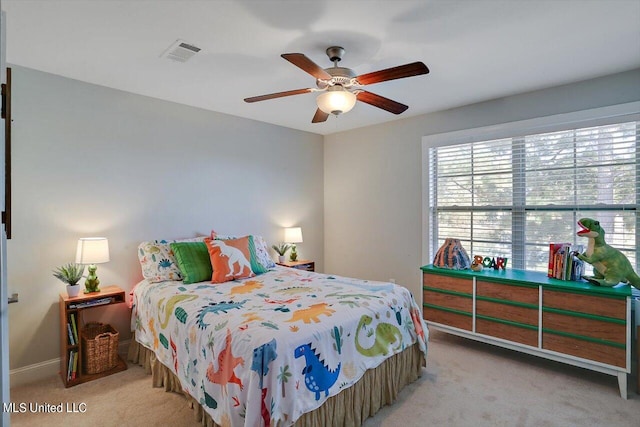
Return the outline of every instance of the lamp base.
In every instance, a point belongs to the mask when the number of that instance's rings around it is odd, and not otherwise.
[[[89,273],[85,281],[85,289],[84,293],[86,294],[91,293],[98,292],[100,291],[99,287],[100,281],[98,278],[96,273],[97,269],[97,265],[89,265],[88,269]]]

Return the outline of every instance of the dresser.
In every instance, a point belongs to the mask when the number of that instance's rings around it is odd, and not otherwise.
[[[503,270],[486,270],[481,272],[448,270],[427,265],[423,267],[423,317],[430,326],[453,334],[611,375],[617,376],[621,396],[627,399],[627,374],[631,374],[631,288],[627,285],[618,285],[612,288],[592,285],[586,282],[574,282],[551,279],[542,273],[511,269]]]

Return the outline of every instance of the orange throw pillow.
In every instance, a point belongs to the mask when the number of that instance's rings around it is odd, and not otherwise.
[[[255,276],[251,268],[249,242],[249,235],[241,238],[224,240],[213,240],[210,238],[205,238],[205,242],[207,246],[213,268],[212,283],[221,283],[237,279],[251,277]]]

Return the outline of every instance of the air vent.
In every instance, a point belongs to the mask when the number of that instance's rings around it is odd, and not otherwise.
[[[163,52],[161,56],[178,62],[186,62],[197,53],[202,50],[194,45],[179,39]]]

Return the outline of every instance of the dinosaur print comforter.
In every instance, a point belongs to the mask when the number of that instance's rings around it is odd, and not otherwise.
[[[419,308],[408,289],[389,283],[366,281],[281,267],[253,278],[214,285],[206,282],[185,285],[181,282],[171,281],[151,284],[143,281],[135,287],[133,299],[132,329],[138,342],[155,352],[159,361],[174,371],[184,390],[196,399],[219,425],[292,425],[302,414],[318,408],[325,400],[358,381],[367,369],[375,368],[386,359],[417,342],[426,356],[428,332]]]

